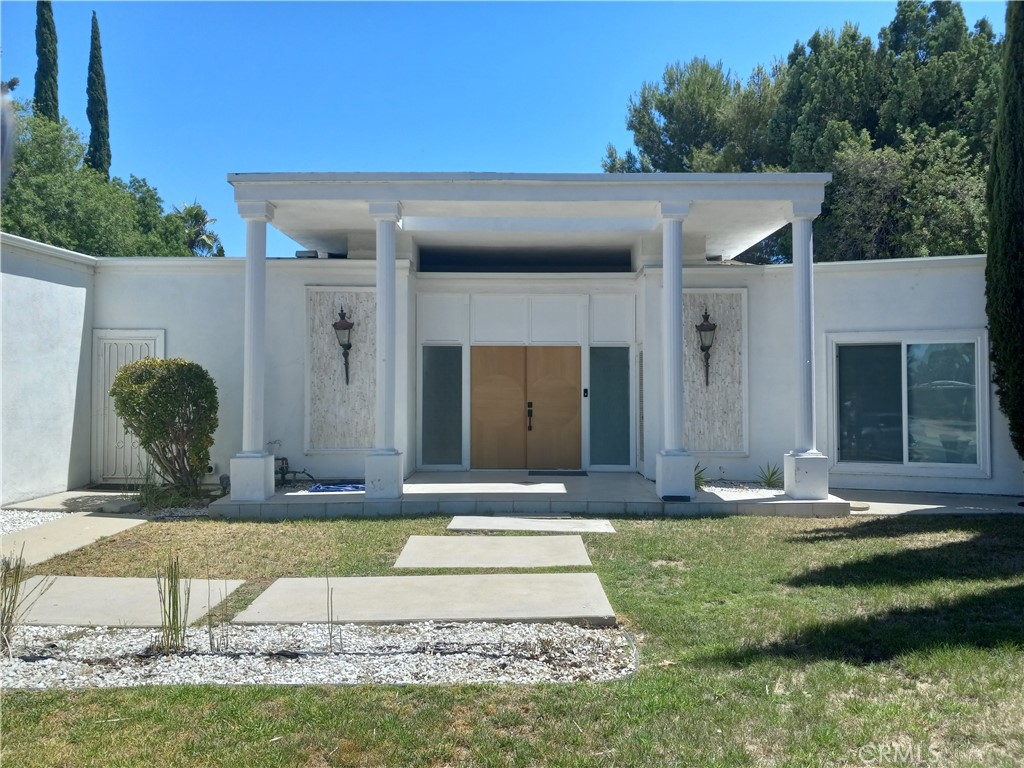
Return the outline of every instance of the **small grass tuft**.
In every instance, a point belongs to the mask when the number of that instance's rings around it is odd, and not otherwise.
[[[17,557],[12,552],[10,556],[0,556],[0,651],[11,654],[13,647],[13,632],[32,606],[54,583],[54,577],[44,578],[29,590],[25,592],[26,566],[23,555],[24,545]]]
[[[183,581],[178,556],[173,556],[165,568],[159,568],[156,576],[161,612],[161,637],[150,650],[159,653],[173,653],[183,650],[186,646],[191,583],[186,577]]]

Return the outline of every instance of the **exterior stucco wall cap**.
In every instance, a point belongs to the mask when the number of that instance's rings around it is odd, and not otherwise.
[[[41,255],[87,268],[92,271],[97,266],[99,259],[95,257],[29,239],[4,232],[0,232],[0,245],[7,247],[14,247]]]
[[[303,172],[299,173],[277,172],[256,172],[252,173],[229,173],[226,178],[231,184],[268,182],[277,183],[411,183],[542,183],[636,185],[704,185],[745,183],[764,185],[793,182],[827,184],[832,180],[832,173],[649,173],[627,174],[588,173],[578,174],[538,173],[484,173],[468,172],[448,173],[426,172],[409,173],[393,172]]]
[[[969,267],[986,260],[987,256],[983,254],[972,254],[970,255],[959,255],[939,256],[843,261],[815,262],[815,269],[824,269],[830,271],[846,271],[874,269],[884,271],[891,271],[909,269],[921,269],[958,268]],[[790,265],[771,265],[775,266],[792,266]]]

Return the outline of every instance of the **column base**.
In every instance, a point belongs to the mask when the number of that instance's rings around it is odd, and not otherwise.
[[[240,454],[230,459],[230,476],[231,480],[230,497],[232,501],[264,501],[273,496],[275,488],[274,475],[274,454]]]
[[[793,499],[806,500],[824,500],[828,498],[829,492],[828,457],[816,451],[812,453],[787,453],[784,457],[784,486],[785,494]]]
[[[660,451],[656,458],[656,493],[663,501],[689,501],[693,499],[696,493],[694,474],[697,459],[691,454],[684,452],[670,452]]]
[[[404,458],[402,453],[396,451],[384,453],[369,453],[365,460],[365,499],[398,499],[402,497],[404,477]]]

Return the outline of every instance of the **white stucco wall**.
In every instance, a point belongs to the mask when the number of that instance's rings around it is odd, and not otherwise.
[[[203,259],[132,258],[128,259],[101,259],[97,270],[95,328],[107,330],[157,329],[165,332],[164,356],[168,358],[182,357],[205,367],[217,384],[220,405],[219,424],[211,451],[211,461],[216,464],[218,473],[228,472],[228,459],[241,448],[241,349],[244,285],[244,261],[229,259]]]
[[[835,416],[828,413],[828,394],[835,389],[835,382],[829,377],[830,335],[878,332],[893,338],[938,340],[963,333],[986,340],[984,256],[961,256],[870,262],[846,262],[819,264],[815,268],[817,376],[818,447],[835,461]],[[830,471],[832,488],[896,489],[972,493],[1021,494],[1024,490],[1024,465],[1010,443],[1008,426],[989,378],[986,418],[983,414],[979,435],[991,457],[985,476],[967,468],[952,466],[928,473],[911,469],[900,473],[859,472],[835,463]]]
[[[2,390],[2,472],[2,504],[9,504],[84,485],[89,481],[91,400],[90,367],[94,303],[94,279],[95,259],[4,234],[0,240],[2,314],[0,362],[0,386]]]
[[[96,326],[103,328],[152,327],[166,330],[166,357],[184,357],[204,365],[217,382],[220,401],[220,422],[210,454],[220,473],[227,472],[229,461],[241,448],[242,371],[242,341],[244,298],[244,259],[113,259],[101,261],[98,274]],[[288,457],[292,469],[306,469],[319,479],[362,478],[365,454],[373,445],[339,447],[335,450],[306,451],[307,360],[310,330],[307,319],[308,287],[373,289],[375,262],[364,260],[312,260],[272,259],[268,261],[266,333],[265,440],[276,455]],[[398,279],[399,313],[398,349],[406,349],[407,308],[402,298],[408,295],[408,263],[400,260]],[[408,407],[402,402],[397,418],[399,450],[406,452]],[[399,393],[407,390],[408,362],[405,356],[398,356]],[[339,370],[342,364],[341,352],[331,332],[323,351],[336,355]],[[361,356],[354,352],[351,362],[353,376],[363,376]],[[359,345],[359,333],[353,332],[353,346]]]
[[[991,386],[987,410],[989,463],[985,476],[969,470],[925,473],[916,468],[889,468],[887,475],[836,463],[835,415],[830,410],[830,394],[835,385],[828,362],[830,334],[880,332],[895,340],[933,332],[936,338],[965,331],[983,331],[986,325],[984,309],[984,256],[966,256],[869,262],[821,263],[815,265],[816,423],[817,449],[831,458],[830,486],[835,489],[850,488],[894,489],[970,493],[1017,494],[1024,492],[1024,466],[1010,443],[1007,425]],[[795,378],[792,267],[689,263],[684,268],[684,302],[700,302],[702,290],[746,288],[748,304],[747,346],[749,361],[749,452],[746,456],[705,453],[689,445],[712,478],[753,480],[759,468],[769,463],[781,465],[783,455],[794,447],[795,435],[793,392]],[[644,474],[653,478],[654,458],[661,442],[661,356],[660,343],[661,269],[652,267],[640,279],[642,338],[645,358],[646,448]],[[684,363],[689,367],[703,365],[694,338],[684,335],[689,340]],[[711,366],[714,373],[716,358],[712,349]]]
[[[91,330],[163,329],[167,356],[186,357],[205,366],[217,381],[222,408],[211,457],[222,473],[241,446],[242,325],[244,298],[244,261],[232,259],[93,259],[3,236],[3,437],[3,499],[5,503],[85,484],[89,479],[91,447]],[[660,270],[654,266],[635,275],[570,276],[410,275],[408,256],[400,254],[397,279],[398,335],[396,434],[409,474],[417,463],[417,337],[434,333],[428,326],[417,327],[417,295],[452,295],[494,297],[579,295],[591,306],[580,325],[580,343],[622,331],[644,355],[645,446],[637,470],[651,478],[661,438]],[[817,447],[834,461],[834,417],[830,412],[829,334],[984,330],[984,257],[816,265]],[[746,371],[746,449],[696,454],[711,476],[748,481],[767,463],[779,464],[794,442],[792,270],[789,266],[765,267],[687,261],[684,271],[685,303],[699,316],[705,298],[744,295]],[[318,478],[361,478],[367,445],[320,452],[306,451],[308,323],[307,304],[309,287],[372,291],[375,279],[373,260],[280,260],[268,262],[268,288],[265,440],[296,469],[307,469]],[[1024,474],[993,392],[988,403],[988,477],[861,473],[833,467],[832,488],[881,488],[1018,494],[1024,491]],[[703,367],[695,335],[687,330],[686,362],[698,391],[703,387]],[[340,351],[334,342],[322,346],[341,365]],[[724,369],[712,350],[712,378]],[[634,306],[636,324],[621,323]],[[716,398],[731,408],[736,398]]]

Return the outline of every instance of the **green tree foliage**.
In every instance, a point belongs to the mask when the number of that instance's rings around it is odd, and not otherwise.
[[[979,160],[971,156],[965,139],[954,130],[939,134],[927,127],[914,132],[903,131],[899,147],[883,147],[872,151],[867,130],[842,145],[833,161],[833,180],[828,204],[842,215],[823,216],[815,245],[828,253],[833,260],[858,260],[884,258],[888,255],[925,256],[932,254],[981,253],[985,246],[985,220],[984,189]]]
[[[108,104],[99,28],[96,12],[92,13],[91,41],[87,80],[87,115],[90,126],[89,144],[85,159],[86,163],[102,175],[105,179],[109,179],[111,160],[111,152],[109,130]]]
[[[218,423],[218,400],[216,384],[207,371],[196,363],[179,358],[169,359],[145,358],[125,365],[117,373],[110,391],[115,411],[153,461],[158,472],[169,484],[188,490],[197,490],[209,462],[209,452]]]
[[[661,83],[645,83],[627,109],[627,127],[633,132],[635,148],[621,154],[610,145],[601,166],[608,172],[752,171],[833,171],[823,212],[815,224],[815,255],[818,260],[920,256],[982,251],[986,240],[986,215],[982,199],[997,89],[999,48],[990,24],[982,19],[970,33],[958,3],[899,0],[893,22],[880,31],[878,48],[853,25],[847,23],[837,36],[832,30],[816,31],[806,43],[797,42],[784,63],[776,63],[769,72],[759,66],[744,84],[704,58],[667,67]],[[785,233],[778,233],[738,258],[759,263],[790,258]]]
[[[34,101],[36,112],[56,123],[60,123],[60,116],[58,98],[58,77],[57,36],[53,14],[52,3],[47,0],[38,0],[37,5],[36,39],[37,67],[35,75],[35,84]]]
[[[1009,421],[1011,438],[1019,455],[1024,458],[1024,322],[1024,3],[1010,2],[1007,7],[1000,97],[988,181],[989,230],[988,257],[986,265],[986,304],[994,377],[1001,409]]]
[[[775,108],[778,97],[777,82],[781,69],[777,67],[770,72],[761,67],[755,69],[745,87],[718,63],[713,64],[703,58],[695,58],[684,65],[674,64],[667,67],[661,84],[644,83],[639,94],[630,100],[626,126],[633,132],[638,154],[629,149],[622,157],[611,144],[602,165],[606,172],[697,172],[762,170],[768,167],[770,151],[766,123]]]
[[[877,99],[877,87],[873,47],[869,38],[861,36],[856,26],[847,24],[837,39],[831,30],[816,33],[809,38],[807,54],[800,60],[791,54],[790,61],[800,75],[787,78],[786,91],[791,100],[798,98],[797,108],[787,110],[789,117],[796,120],[784,126],[777,126],[771,134],[780,142],[789,134],[789,147],[779,147],[781,156],[789,155],[788,167],[795,171],[821,170],[825,168],[839,147],[861,129],[872,130],[876,121],[873,106]]]
[[[186,245],[192,255],[201,257],[212,256],[224,256],[224,251],[218,236],[208,228],[217,220],[211,218],[205,208],[197,203],[184,205],[181,209],[175,208],[172,214],[179,218],[183,225],[186,239]]]
[[[183,223],[175,216],[163,214],[159,196],[145,181],[134,178],[127,184],[116,178],[109,182],[84,162],[86,147],[65,120],[57,123],[22,109],[11,178],[5,190],[0,211],[4,231],[43,242],[96,256],[189,256]]]

